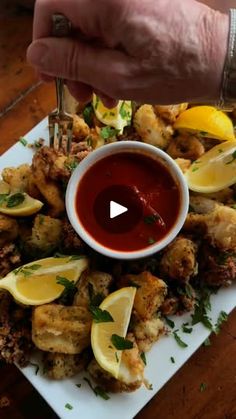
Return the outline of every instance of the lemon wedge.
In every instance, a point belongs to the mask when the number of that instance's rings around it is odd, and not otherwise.
[[[69,256],[67,257],[56,258],[52,257],[39,260],[24,265],[11,272],[4,278],[0,280],[0,288],[4,289],[10,292],[16,301],[25,305],[41,305],[51,302],[60,296],[65,287],[57,282],[59,277],[72,282],[76,284],[81,274],[88,266],[88,260],[84,257]]]
[[[174,124],[174,128],[181,131],[182,130],[195,133],[198,133],[203,136],[218,139],[223,141],[225,140],[234,141],[235,139],[233,124],[230,118],[223,112],[214,107],[208,106],[197,106],[189,109],[181,113]]]
[[[92,102],[95,114],[98,120],[104,124],[119,130],[119,133],[122,134],[125,126],[130,125],[131,121],[132,113],[132,106],[131,101],[119,101],[116,107],[110,109],[105,107],[99,97],[93,94],[93,98]]]
[[[29,216],[37,212],[42,208],[43,204],[42,202],[38,200],[31,197],[26,193],[19,192],[9,195],[2,195],[2,199],[0,201],[0,213],[16,217]]]
[[[99,323],[93,322],[91,332],[91,343],[94,355],[99,365],[106,371],[116,378],[118,378],[120,365],[121,362],[122,350],[117,350],[111,340],[112,335],[117,335],[123,338],[125,338],[130,320],[133,305],[136,292],[136,288],[132,287],[125,287],[108,295],[101,304],[99,309],[108,311],[114,321]]]
[[[192,164],[185,174],[189,188],[193,191],[204,193],[216,192],[221,190],[236,183],[236,141],[232,142],[227,141],[212,148]]]

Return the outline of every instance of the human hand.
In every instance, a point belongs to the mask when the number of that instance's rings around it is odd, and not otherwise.
[[[72,94],[80,100],[87,100],[94,90],[102,97],[107,96],[113,99],[130,99],[140,102],[166,104],[188,101],[197,102],[205,101],[212,102],[218,99],[226,51],[229,22],[227,17],[194,0],[82,0],[36,0],[33,41],[28,51],[28,59],[40,72],[48,76],[61,77],[67,80],[67,84]],[[71,22],[76,35],[71,39],[51,38],[51,18],[54,13],[63,13]]]

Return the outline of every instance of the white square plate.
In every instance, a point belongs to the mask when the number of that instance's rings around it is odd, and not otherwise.
[[[147,356],[146,378],[153,385],[153,390],[148,390],[144,387],[133,393],[129,394],[111,394],[110,399],[106,401],[94,395],[94,394],[83,379],[86,373],[79,374],[75,377],[61,381],[53,381],[45,378],[42,372],[35,374],[35,367],[29,366],[21,370],[22,372],[58,415],[62,419],[76,419],[80,418],[93,419],[121,419],[132,419],[144,406],[190,357],[205,340],[209,334],[209,330],[205,328],[202,324],[195,325],[191,334],[186,334],[178,332],[180,336],[189,346],[184,349],[178,346],[172,335],[161,338],[154,346]],[[211,316],[213,323],[215,323],[221,310],[223,310],[228,313],[233,310],[236,304],[236,284],[226,289],[222,289],[217,295],[212,296],[211,300],[212,306]],[[0,172],[4,167],[17,166],[23,163],[31,163],[32,155],[32,150],[18,142],[3,155],[0,158]],[[30,144],[39,138],[43,138],[48,140],[47,123],[46,118],[29,132],[25,137]],[[176,328],[179,328],[185,322],[190,321],[190,315],[188,314],[183,316],[174,318]],[[65,406],[68,402],[74,409],[68,410]],[[175,364],[171,362],[170,357],[175,357]],[[81,383],[80,389],[75,385]]]

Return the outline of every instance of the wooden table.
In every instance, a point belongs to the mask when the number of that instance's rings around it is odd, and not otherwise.
[[[206,347],[201,347],[182,368],[138,415],[137,419],[149,418],[168,419],[236,419],[236,310],[230,316],[228,322],[224,325],[220,335],[211,337],[212,346]],[[0,150],[1,154],[16,142],[20,136],[26,133],[52,110],[55,105],[54,89],[53,85],[44,85],[39,83],[32,68],[25,62],[25,54],[27,46],[31,41],[32,15],[28,12],[7,6],[11,1],[1,0],[0,13]],[[9,407],[0,408],[0,419],[57,419],[56,415],[17,369],[13,366],[0,365],[0,405],[2,396],[7,396],[10,402]],[[200,388],[201,382],[207,385],[205,391],[201,392]]]

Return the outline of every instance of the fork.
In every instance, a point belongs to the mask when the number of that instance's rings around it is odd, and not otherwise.
[[[49,134],[50,146],[51,148],[60,149],[65,148],[67,155],[70,151],[72,138],[73,122],[73,117],[65,111],[64,94],[64,80],[60,78],[55,79],[57,102],[57,109],[51,113],[50,113],[48,118],[49,122]],[[65,37],[71,34],[71,24],[69,20],[63,15],[59,14],[55,14],[52,16],[52,20],[53,26],[52,35],[56,37]],[[66,138],[65,143],[63,142],[63,138]]]

